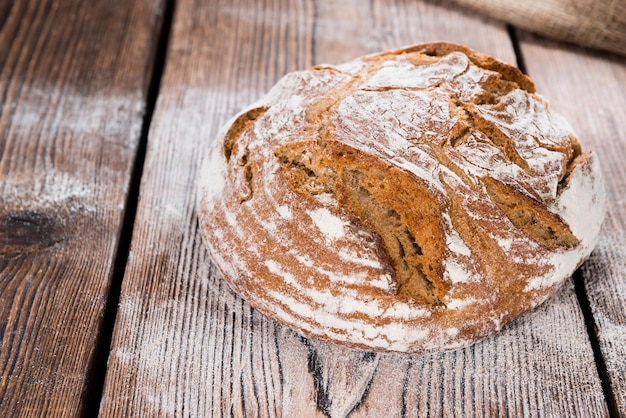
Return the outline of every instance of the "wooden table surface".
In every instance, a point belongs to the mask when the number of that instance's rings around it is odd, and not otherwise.
[[[549,41],[440,2],[411,0],[262,0],[108,0],[0,0],[0,416],[180,416],[389,417],[412,416],[486,417],[626,417],[626,59]],[[381,354],[353,351],[308,340],[262,316],[231,291],[211,263],[200,238],[195,210],[195,185],[202,157],[221,125],[238,110],[263,95],[284,73],[322,63],[339,63],[366,53],[432,40],[456,41],[520,66],[536,81],[539,90],[570,122],[586,146],[600,155],[610,204],[600,243],[590,258],[552,298],[531,313],[513,322],[499,334],[464,350],[441,354],[417,355]]]

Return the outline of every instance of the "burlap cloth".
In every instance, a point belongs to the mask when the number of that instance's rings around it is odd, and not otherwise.
[[[596,49],[614,52],[626,56],[626,0],[452,0],[458,4],[509,23],[513,25],[542,35]]]

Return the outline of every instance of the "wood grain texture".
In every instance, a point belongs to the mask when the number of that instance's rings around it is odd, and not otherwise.
[[[605,363],[616,410],[622,416],[626,416],[626,208],[626,166],[623,161],[626,156],[626,58],[590,53],[581,49],[569,48],[524,34],[521,46],[530,73],[546,96],[550,97],[554,108],[566,116],[583,142],[599,156],[603,172],[608,198],[608,211],[599,245],[582,269],[586,292],[590,303],[601,352]]]
[[[72,416],[81,410],[111,277],[131,171],[139,139],[154,43],[153,38],[159,27],[160,1],[121,2],[33,1],[1,2],[0,12],[0,416]]]
[[[204,153],[221,125],[241,108],[258,98],[287,71],[305,68],[316,63],[338,63],[376,50],[437,39],[461,42],[514,63],[515,56],[505,28],[441,4],[413,1],[265,1],[214,1],[206,3],[183,0],[177,3],[165,72],[151,130],[130,257],[122,289],[101,408],[101,416],[284,416],[288,417],[347,416],[607,416],[607,410],[584,323],[571,280],[546,304],[507,327],[502,333],[465,350],[437,355],[401,355],[360,352],[308,340],[260,315],[230,290],[208,258],[197,229],[195,182]]]

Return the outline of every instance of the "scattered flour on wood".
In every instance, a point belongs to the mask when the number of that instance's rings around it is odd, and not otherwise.
[[[43,210],[63,207],[72,212],[80,210],[92,213],[96,210],[94,203],[94,185],[79,176],[69,173],[57,171],[51,168],[43,174],[32,177],[22,176],[13,176],[6,178],[0,186],[0,190],[5,208],[11,208],[11,210]]]

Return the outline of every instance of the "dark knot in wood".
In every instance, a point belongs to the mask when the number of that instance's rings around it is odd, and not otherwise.
[[[53,217],[43,212],[28,210],[17,210],[4,214],[0,213],[0,256],[10,257],[43,249],[52,246],[62,240],[64,235],[62,226],[58,224]]]

